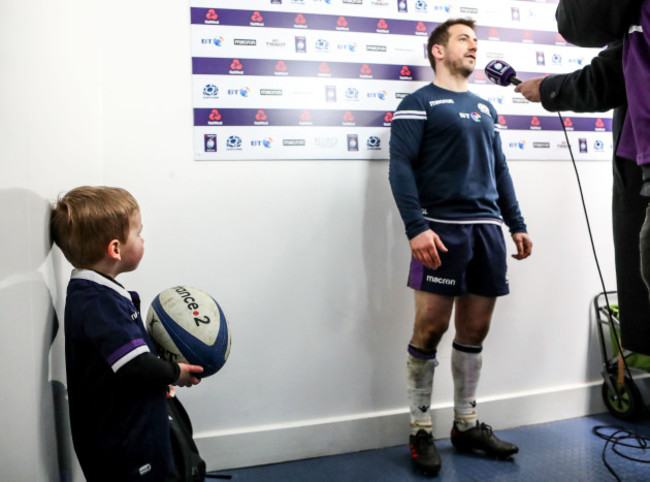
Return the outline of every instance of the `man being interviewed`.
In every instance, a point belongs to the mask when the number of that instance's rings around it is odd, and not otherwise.
[[[454,419],[451,440],[457,450],[481,450],[491,456],[506,458],[517,452],[519,447],[496,438],[489,426],[478,422],[475,397],[482,361],[482,344],[488,332],[496,298],[508,294],[506,250],[502,227],[504,220],[509,228],[517,250],[516,259],[524,259],[531,254],[532,246],[517,200],[496,127],[497,113],[491,104],[468,91],[468,79],[475,67],[477,47],[474,21],[470,19],[451,19],[437,26],[428,40],[428,57],[435,73],[434,81],[403,99],[394,114],[391,130],[389,175],[392,191],[409,239],[412,255],[408,286],[415,290],[415,321],[407,356],[407,382],[411,419],[410,444],[412,459],[416,467],[431,475],[439,471],[441,464],[433,442],[430,406],[437,345],[448,328],[454,306],[456,335],[453,344],[451,360],[454,389]]]

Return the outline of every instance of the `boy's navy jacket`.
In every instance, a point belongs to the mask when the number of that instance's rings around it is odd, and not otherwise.
[[[68,285],[65,312],[65,339],[67,379],[73,442],[80,464],[88,480],[161,480],[173,470],[166,396],[167,384],[153,385],[149,383],[129,383],[118,375],[119,370],[127,363],[143,353],[150,352],[155,354],[155,349],[144,327],[139,311],[139,299],[136,293],[129,292],[116,282],[90,270],[74,270]]]

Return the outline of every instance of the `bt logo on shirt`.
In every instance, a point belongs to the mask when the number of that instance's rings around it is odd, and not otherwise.
[[[476,112],[468,113],[459,112],[459,115],[461,119],[470,119],[475,122],[480,123],[481,121],[481,116],[480,114]]]

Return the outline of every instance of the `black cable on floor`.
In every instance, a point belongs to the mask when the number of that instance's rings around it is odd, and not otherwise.
[[[601,426],[596,426],[592,428],[592,433],[606,441],[603,448],[602,457],[603,462],[611,474],[620,482],[621,478],[618,475],[606,460],[607,448],[611,446],[611,451],[617,455],[631,461],[646,464],[650,464],[650,456],[646,453],[650,449],[648,445],[649,439],[643,436],[616,425],[603,425]],[[641,455],[645,455],[645,458],[635,457],[629,455],[621,452],[621,447],[641,451]],[[613,430],[613,432],[606,434],[602,430]]]

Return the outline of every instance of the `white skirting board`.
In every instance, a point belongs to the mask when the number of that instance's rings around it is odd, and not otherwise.
[[[345,417],[306,420],[299,422],[251,427],[239,430],[204,432],[195,433],[195,439],[202,457],[206,462],[209,471],[261,465],[308,458],[377,449],[408,444],[408,408],[398,410],[368,413]],[[477,408],[480,421],[487,423],[496,430],[549,422],[607,412],[601,394],[602,380],[579,386],[561,387],[554,390],[514,394],[496,399],[479,399]],[[449,438],[453,416],[452,404],[444,406],[431,406],[435,439]],[[647,404],[648,397],[648,377],[634,378]]]

